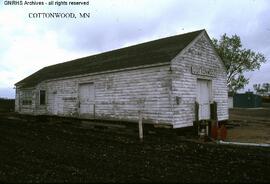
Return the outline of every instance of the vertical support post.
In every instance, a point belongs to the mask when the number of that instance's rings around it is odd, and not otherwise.
[[[217,102],[214,101],[214,102],[210,104],[210,111],[211,119],[213,120],[217,120],[218,119],[217,116]]]
[[[206,135],[207,136],[209,136],[209,128],[208,123],[209,122],[205,121]]]
[[[199,119],[199,104],[196,100],[195,103],[195,121],[197,121],[198,123]]]
[[[210,107],[211,118],[210,133],[211,131],[210,137],[214,139],[217,139],[218,133],[218,123],[217,108],[217,102],[214,101],[210,106],[211,108]]]
[[[95,118],[95,103],[93,106],[93,112],[94,110],[93,114],[94,120]]]
[[[142,114],[140,110],[139,112],[139,135],[140,141],[143,141],[143,132],[142,119]]]
[[[197,135],[201,134],[200,133],[200,129],[199,118],[199,104],[196,100],[195,102],[195,120],[197,128]]]

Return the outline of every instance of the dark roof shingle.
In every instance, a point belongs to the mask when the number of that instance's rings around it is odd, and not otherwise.
[[[45,67],[22,80],[14,85],[19,85],[24,88],[28,87],[32,87],[45,80],[71,76],[84,74],[98,72],[113,70],[152,64],[160,63],[169,62],[195,38],[204,30],[197,31],[175,36],[160,39],[136,45],[103,53],[82,58],[77,59],[70,61],[58,64]]]

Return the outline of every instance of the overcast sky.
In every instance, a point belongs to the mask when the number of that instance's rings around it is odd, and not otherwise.
[[[264,54],[268,61],[263,65],[259,71],[250,72],[246,74],[250,79],[250,83],[245,89],[252,89],[252,84],[257,83],[270,82],[270,0],[204,0],[185,1],[177,0],[90,0],[90,6],[12,6],[4,5],[4,0],[1,0],[0,9],[0,97],[14,98],[14,84],[25,77],[42,68],[49,65],[66,61],[73,59],[123,47],[164,37],[171,36],[191,31],[202,29],[206,29],[210,37],[219,38],[224,32],[229,35],[236,34],[240,36],[244,47]],[[90,12],[92,17],[85,19],[32,19],[28,17],[28,12],[71,12],[75,13],[84,12]],[[38,0],[47,2],[50,0]]]

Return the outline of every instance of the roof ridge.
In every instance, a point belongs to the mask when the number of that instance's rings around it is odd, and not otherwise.
[[[191,34],[197,32],[201,32],[205,31],[205,29],[201,29],[199,30],[190,32],[182,33],[184,34],[179,34],[171,36],[164,37],[152,40],[145,42],[139,43],[137,44],[124,47],[116,48],[118,49],[113,49],[108,51],[97,53],[95,54],[82,57],[81,57],[67,61],[61,62],[62,63],[58,63],[51,65],[49,65],[42,68],[45,68],[61,64],[63,64],[74,61],[81,59],[85,59],[86,58],[98,56],[102,54],[108,54],[112,52],[115,52],[120,51],[126,49],[133,48],[137,46],[141,46],[140,45],[152,43],[158,41],[165,40],[171,38],[177,37],[179,36],[183,36],[187,34]]]
[[[46,66],[31,75],[16,83],[15,85],[21,84],[20,87],[32,87],[45,80],[58,78],[63,77],[79,75],[89,73],[93,73],[105,71],[121,69],[125,68],[136,67],[146,65],[152,65],[158,63],[164,63],[170,61],[198,36],[205,30],[204,29],[162,38],[125,47],[112,50],[105,52],[83,57],[59,63],[52,65]]]

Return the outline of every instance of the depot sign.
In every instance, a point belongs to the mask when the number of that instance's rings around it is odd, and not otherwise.
[[[216,72],[215,71],[214,69],[208,68],[201,66],[191,66],[191,73],[195,75],[200,75],[214,77]]]

